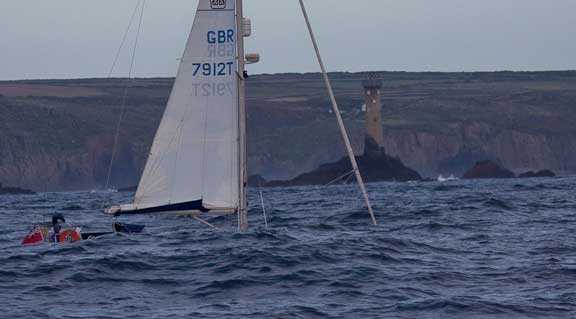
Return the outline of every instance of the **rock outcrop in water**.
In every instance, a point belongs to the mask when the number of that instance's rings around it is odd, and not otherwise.
[[[514,178],[515,174],[511,171],[500,166],[492,161],[488,160],[477,162],[477,163],[461,177],[464,179],[475,179],[498,178]]]
[[[248,186],[252,187],[256,187],[265,186],[268,182],[260,175],[250,175],[247,180]]]
[[[0,195],[8,195],[27,194],[34,194],[36,193],[32,191],[27,189],[24,189],[16,187],[3,187],[2,183],[0,183]]]
[[[136,192],[138,187],[136,184],[135,186],[131,186],[120,188],[119,187],[118,192]]]
[[[476,163],[473,167],[466,172],[462,178],[465,179],[498,178],[531,178],[554,177],[557,175],[550,170],[529,171],[521,174],[517,176],[511,171],[507,169],[500,166],[492,161],[488,160],[484,160]]]
[[[555,177],[556,175],[555,173],[550,170],[541,170],[534,172],[535,171],[530,171],[523,173],[518,176],[520,178],[532,178],[551,177]]]
[[[355,157],[365,182],[394,181],[413,181],[422,179],[419,173],[405,166],[399,159],[391,157],[383,153],[377,155],[373,154]],[[352,171],[352,167],[348,157],[345,157],[334,163],[324,164],[318,168],[310,172],[302,174],[291,180],[283,181],[272,181],[266,184],[271,187],[280,186],[322,185],[335,181],[340,177],[346,176],[339,182],[355,181],[355,177]]]

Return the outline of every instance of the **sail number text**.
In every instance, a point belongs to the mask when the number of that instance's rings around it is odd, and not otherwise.
[[[223,57],[230,58],[235,56],[235,48],[234,44],[235,38],[235,29],[229,29],[227,30],[211,30],[206,33],[206,37],[208,45],[208,54],[209,58]],[[228,62],[194,63],[192,64],[193,68],[193,77],[201,76],[210,77],[229,76],[235,73],[235,61],[230,61]]]
[[[192,64],[194,68],[193,76],[201,76],[199,75],[208,76],[228,76],[232,75],[235,69],[234,66],[234,62],[221,62],[219,63],[194,63]]]

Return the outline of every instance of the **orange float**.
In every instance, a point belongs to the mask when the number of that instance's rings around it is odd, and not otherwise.
[[[80,241],[81,237],[78,231],[75,230],[70,228],[71,229],[67,229],[60,232],[58,239],[59,242],[73,242]]]

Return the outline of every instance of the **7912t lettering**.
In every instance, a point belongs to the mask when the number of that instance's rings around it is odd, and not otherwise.
[[[193,63],[194,71],[192,76],[201,76],[199,75],[208,76],[229,76],[233,74],[234,70],[234,62],[218,62],[220,63],[214,62],[216,63]]]

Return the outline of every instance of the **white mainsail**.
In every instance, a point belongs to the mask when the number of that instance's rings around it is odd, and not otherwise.
[[[112,213],[135,211],[168,206],[170,211],[202,209],[228,210],[233,211],[239,209],[241,198],[240,166],[239,101],[239,79],[237,57],[237,28],[235,0],[200,0],[192,28],[169,100],[156,135],[142,176],[135,197],[134,204],[118,206],[108,211]],[[185,204],[193,202],[200,203],[201,208]]]

